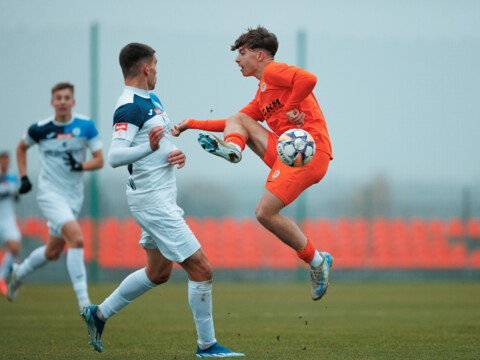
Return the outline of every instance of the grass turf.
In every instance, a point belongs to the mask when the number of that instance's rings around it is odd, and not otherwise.
[[[472,282],[386,283],[333,284],[323,300],[316,302],[309,300],[309,283],[291,284],[235,283],[216,282],[214,286],[214,322],[219,343],[235,351],[244,352],[249,359],[480,359],[480,284]],[[6,299],[0,299],[0,359],[195,359],[196,334],[192,315],[188,303],[186,282],[163,285],[151,291],[132,303],[108,321],[103,335],[104,353],[93,353],[88,343],[86,328],[80,317],[71,285],[28,284],[21,289],[15,303],[8,303]],[[91,301],[100,302],[113,291],[117,284],[90,285]]]

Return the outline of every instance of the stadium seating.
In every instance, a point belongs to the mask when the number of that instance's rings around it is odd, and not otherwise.
[[[306,219],[301,226],[306,234],[319,250],[328,250],[335,258],[335,267],[339,269],[370,269],[374,270],[393,269],[480,269],[480,219],[473,218],[466,221],[458,219],[396,219],[376,218],[372,220],[361,218],[353,219],[341,218],[336,220],[326,219]],[[283,244],[272,234],[266,230],[254,219],[214,218],[196,218],[190,217],[185,220],[199,240],[213,267],[219,269],[295,269],[304,265],[295,255],[289,247]],[[141,234],[141,229],[132,218],[121,219],[107,218],[97,223],[89,219],[79,220],[85,236],[85,257],[87,262],[96,258],[101,268],[136,268],[144,266],[146,258],[145,253],[138,244]],[[24,237],[35,237],[45,242],[48,235],[48,229],[44,220],[28,217],[19,223]]]

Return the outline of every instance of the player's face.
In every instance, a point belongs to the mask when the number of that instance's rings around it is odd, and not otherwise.
[[[155,55],[154,53],[152,61],[148,66],[149,71],[147,77],[147,82],[148,88],[149,90],[153,90],[155,87],[155,86],[157,79],[157,75],[156,77],[157,72],[156,67],[157,63],[157,59]]]
[[[51,103],[55,110],[56,119],[61,118],[69,118],[71,115],[71,111],[75,104],[75,101],[73,97],[73,93],[71,89],[64,89],[58,90],[53,93]]]
[[[238,50],[238,54],[235,60],[238,65],[240,66],[242,74],[246,77],[251,76],[255,76],[257,72],[258,68],[258,52],[241,46]]]

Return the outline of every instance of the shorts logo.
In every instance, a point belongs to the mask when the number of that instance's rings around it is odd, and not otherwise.
[[[57,133],[56,139],[62,140],[69,139],[73,138],[73,134],[71,133],[59,133],[58,135]]]
[[[272,178],[275,178],[279,176],[280,174],[280,170],[276,170],[272,176]]]
[[[260,86],[262,92],[264,92],[265,91],[267,86],[265,82],[261,84],[261,88]]]

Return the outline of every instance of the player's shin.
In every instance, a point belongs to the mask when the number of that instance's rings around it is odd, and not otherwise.
[[[150,281],[147,276],[144,267],[127,276],[112,294],[99,305],[100,311],[106,320],[118,312],[132,301],[151,289],[157,286],[157,285]]]
[[[213,321],[212,310],[212,280],[200,282],[188,280],[188,296],[189,302],[194,318],[196,326],[198,339],[198,345],[201,349],[205,349],[216,343]]]
[[[66,258],[66,262],[68,273],[70,277],[73,287],[74,291],[75,291],[80,309],[87,306],[91,304],[88,293],[87,279],[87,275],[84,260],[84,248],[69,248]]]

